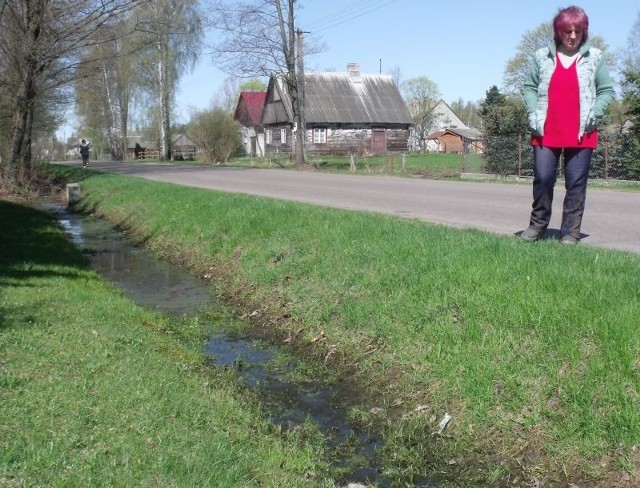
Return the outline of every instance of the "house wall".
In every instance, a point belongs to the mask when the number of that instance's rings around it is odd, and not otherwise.
[[[372,154],[372,128],[360,128],[358,129],[327,129],[327,142],[320,144],[313,144],[313,129],[306,130],[306,151],[308,155],[333,156],[341,156],[353,154],[358,155]],[[407,151],[409,131],[405,129],[385,129],[386,145],[386,152],[403,152]]]
[[[313,144],[313,128],[307,128],[305,142],[306,155],[327,156],[364,155],[373,153],[372,148],[372,128],[327,128],[327,143]],[[265,155],[287,155],[295,153],[295,146],[292,131],[288,129],[286,142],[282,144],[280,129],[271,127],[271,142],[267,143],[265,137]],[[408,150],[409,129],[384,129],[386,141],[386,152],[393,152],[402,153]]]
[[[265,129],[265,138],[264,142],[265,156],[291,156],[294,152],[294,142],[292,130],[288,127],[270,127],[269,129]],[[281,138],[281,129],[286,129],[286,140],[284,143]],[[271,130],[271,139],[269,143],[266,131]]]
[[[387,151],[392,152],[404,153],[408,151],[408,147],[410,131],[407,129],[387,129]]]
[[[245,154],[249,156],[262,157],[265,155],[265,143],[264,132],[261,130],[257,131],[254,127],[242,127],[241,134],[242,143]]]

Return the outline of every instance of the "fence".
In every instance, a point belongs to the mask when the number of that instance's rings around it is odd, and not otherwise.
[[[618,133],[614,134],[600,134],[600,142],[598,148],[594,151],[590,173],[590,178],[640,181],[640,141],[630,133]],[[488,174],[495,174],[503,176],[510,176],[527,177],[533,175],[533,151],[530,145],[530,139],[528,134],[514,134],[512,135],[485,137],[484,141],[483,162],[483,171]]]

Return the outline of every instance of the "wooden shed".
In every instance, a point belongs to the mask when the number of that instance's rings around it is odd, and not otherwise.
[[[436,151],[444,153],[481,153],[483,149],[482,140],[482,133],[476,129],[467,127],[463,128],[448,128],[433,132],[426,137],[427,141],[434,141],[434,146]]]
[[[188,136],[184,134],[178,134],[173,137],[172,142],[172,152],[173,158],[191,159],[195,159],[197,152],[198,148],[196,143]]]
[[[365,154],[407,151],[408,140],[412,119],[392,76],[380,74],[361,74],[357,64],[350,64],[347,72],[322,72],[306,73],[304,80],[305,149],[308,155],[334,155]],[[292,102],[282,76],[273,75],[269,80],[262,120],[265,131],[265,146],[267,154],[293,153],[294,142]]]

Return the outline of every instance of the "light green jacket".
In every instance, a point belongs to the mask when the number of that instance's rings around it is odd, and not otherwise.
[[[577,62],[580,108],[580,121],[578,139],[582,138],[584,134],[595,130],[599,119],[603,116],[606,108],[615,97],[615,93],[603,52],[586,43],[581,46]],[[556,47],[553,42],[549,47],[540,49],[531,58],[528,72],[523,85],[523,97],[529,116],[529,122],[532,132],[536,135],[543,135],[548,105],[548,92],[550,80],[556,65]]]

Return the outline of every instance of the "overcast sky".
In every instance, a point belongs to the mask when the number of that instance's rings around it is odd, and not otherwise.
[[[391,72],[395,68],[399,69],[402,80],[425,75],[436,83],[444,99],[448,104],[459,99],[473,102],[484,99],[486,91],[493,85],[501,86],[506,62],[513,55],[524,33],[537,28],[541,23],[550,21],[560,8],[572,5],[552,0],[525,2],[518,0],[459,0],[455,1],[407,0],[302,0],[296,27],[320,37],[326,48],[324,52],[307,58],[305,68],[310,71],[345,71],[348,63],[358,63],[363,73]],[[640,0],[584,0],[575,4],[585,9],[590,19],[589,32],[603,38],[615,53],[624,48],[640,10]],[[220,91],[227,75],[214,68],[211,58],[203,57],[194,72],[183,76],[177,98],[177,117],[187,122],[190,108],[207,109]]]

